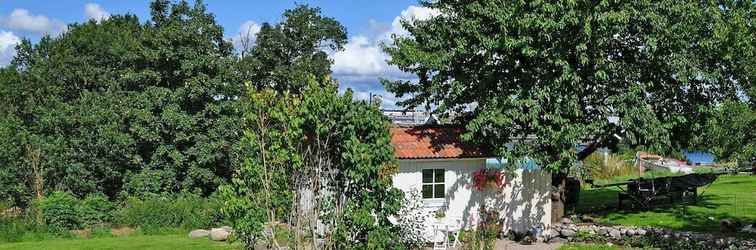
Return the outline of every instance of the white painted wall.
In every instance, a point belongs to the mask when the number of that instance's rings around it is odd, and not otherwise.
[[[507,185],[500,190],[480,191],[472,188],[472,174],[485,166],[485,159],[445,159],[441,160],[400,160],[399,172],[393,177],[393,185],[405,192],[422,189],[422,170],[427,168],[436,169],[440,168],[445,169],[445,198],[436,200],[425,200],[425,208],[432,212],[440,210],[445,212],[444,223],[456,225],[455,221],[461,221],[463,227],[472,230],[479,220],[478,212],[481,204],[485,202],[488,206],[497,208],[500,212],[500,217],[504,222],[503,228],[504,232],[511,230],[522,232],[526,231],[535,226],[547,227],[551,220],[551,206],[550,193],[551,179],[550,174],[545,171],[525,171],[518,169],[506,179]],[[436,218],[430,218],[428,230],[432,230],[432,224],[437,222]]]

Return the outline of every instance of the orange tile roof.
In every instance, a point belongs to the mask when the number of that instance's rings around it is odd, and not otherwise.
[[[391,143],[395,150],[395,155],[397,159],[416,159],[461,158],[491,157],[490,151],[485,148],[475,144],[461,141],[460,135],[464,132],[464,128],[451,126],[417,126],[415,127],[393,127],[390,129],[391,137]]]

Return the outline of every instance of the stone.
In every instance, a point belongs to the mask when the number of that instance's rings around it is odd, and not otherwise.
[[[597,234],[604,236],[608,234],[609,230],[607,228],[603,227],[596,229]]]
[[[547,243],[554,244],[564,244],[568,243],[568,240],[563,238],[557,237],[555,238],[549,239]]]
[[[545,231],[543,235],[546,240],[547,238],[547,240],[555,237],[559,237],[560,235],[560,233],[554,229],[549,229]]]
[[[614,239],[617,240],[621,239],[622,237],[621,231],[616,229],[611,229],[609,232],[609,236]]]
[[[535,240],[534,237],[530,236],[525,236],[519,243],[522,245],[532,245]]]
[[[197,238],[208,237],[210,233],[209,231],[202,229],[198,229],[192,231],[188,234],[189,238]]]
[[[210,232],[210,239],[214,241],[223,241],[227,240],[231,233],[231,232],[225,230],[221,228],[212,228]]]
[[[647,231],[643,229],[639,229],[637,230],[636,231],[636,235],[644,236],[647,235]]]
[[[633,229],[629,229],[626,231],[626,235],[629,236],[634,236],[636,235],[636,231]]]
[[[741,229],[741,232],[748,233],[756,233],[756,226],[752,225],[747,225]]]
[[[232,227],[228,226],[223,226],[219,228],[222,229],[228,232],[233,232],[233,231]]]
[[[572,220],[569,218],[565,217],[561,219],[561,223],[564,224],[572,224]]]
[[[728,219],[722,219],[720,222],[720,229],[724,232],[736,232],[738,227],[740,226],[740,223],[739,222]]]
[[[627,235],[627,229],[623,228],[621,228],[620,231],[620,235]]]
[[[561,235],[568,238],[573,237],[576,235],[576,231],[571,229],[564,229],[561,231]]]

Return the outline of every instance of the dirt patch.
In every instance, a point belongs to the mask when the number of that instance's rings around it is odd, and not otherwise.
[[[79,230],[70,230],[70,233],[75,236],[79,238],[86,239],[91,237],[91,229],[83,229]]]
[[[114,236],[127,236],[133,234],[135,231],[135,229],[128,227],[122,227],[118,228],[112,228],[111,230],[111,234]]]

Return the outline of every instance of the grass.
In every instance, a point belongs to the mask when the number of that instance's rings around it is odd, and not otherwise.
[[[718,223],[722,219],[733,219],[745,223],[756,223],[756,176],[740,176],[722,176],[709,187],[699,188],[700,201],[695,204],[678,204],[655,208],[649,211],[640,211],[620,210],[616,209],[618,188],[592,189],[588,188],[581,191],[578,205],[574,212],[578,214],[593,214],[601,223],[640,226],[650,226],[681,230],[722,234]]]
[[[23,250],[27,249],[32,250],[43,250],[48,249],[53,250],[84,249],[101,249],[105,250],[130,249],[172,250],[181,249],[191,250],[194,249],[240,249],[238,245],[212,241],[206,238],[192,239],[188,238],[185,234],[180,235],[160,235],[150,236],[138,235],[119,237],[112,237],[88,239],[60,239],[46,240],[35,242],[24,242],[18,243],[0,244],[0,250],[12,249],[17,250]]]
[[[559,248],[558,250],[618,250],[623,248],[621,248],[616,246],[601,244],[568,244]]]

